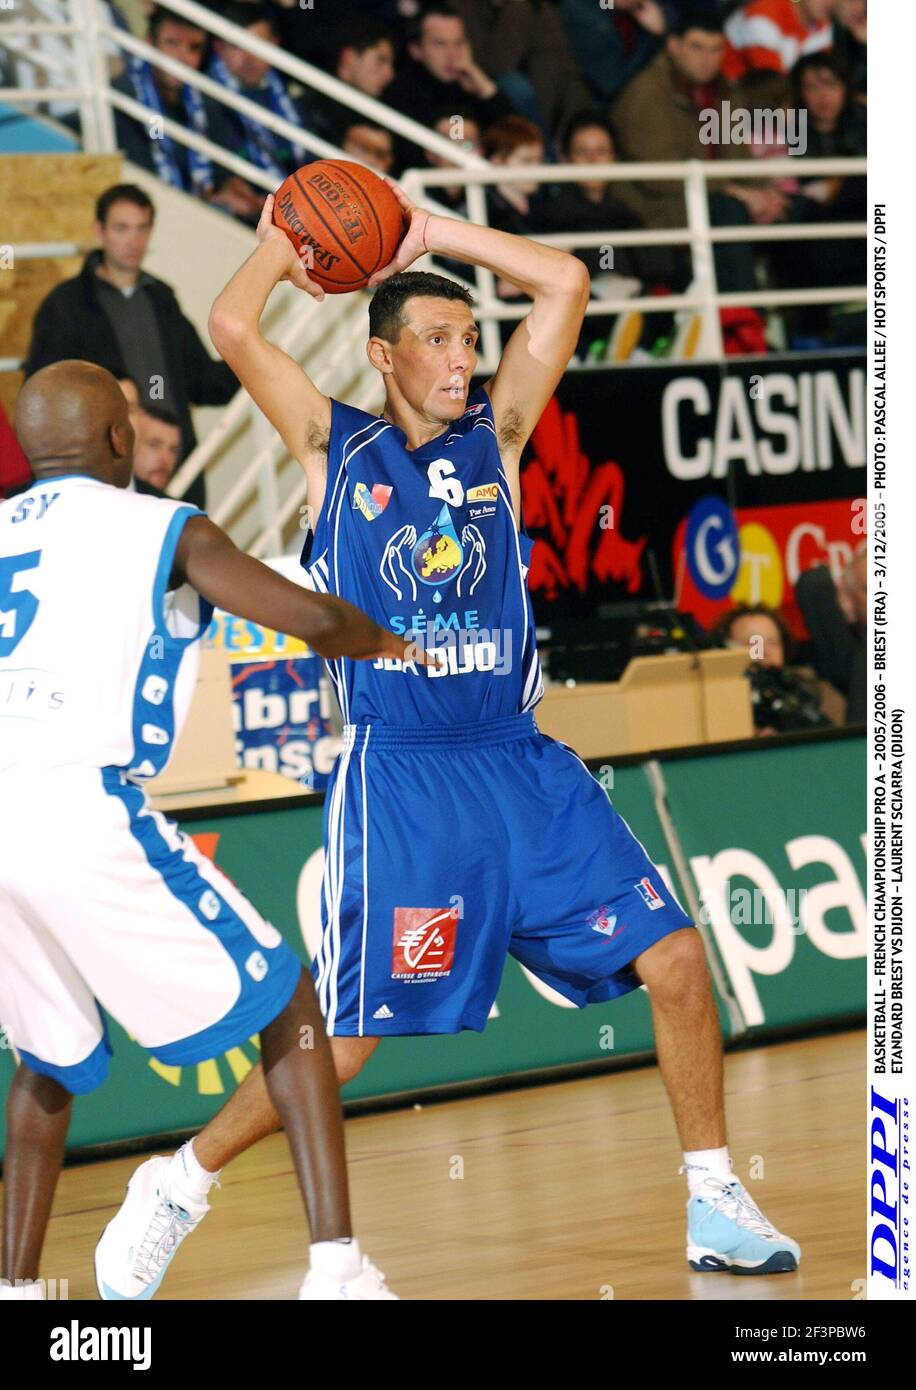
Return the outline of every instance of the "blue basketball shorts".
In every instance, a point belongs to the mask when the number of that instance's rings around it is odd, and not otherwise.
[[[693,925],[602,788],[573,751],[538,730],[531,712],[467,726],[411,729],[377,725],[348,725],[325,801],[325,868],[322,892],[322,940],[311,969],[329,1034],[351,1036],[441,1034],[484,1029],[509,954],[576,1005],[609,1000],[640,986],[631,962],[670,932]]]

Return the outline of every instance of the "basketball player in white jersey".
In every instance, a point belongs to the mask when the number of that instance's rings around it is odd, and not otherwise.
[[[154,1057],[179,1066],[205,1060],[259,1033],[267,1088],[286,1129],[311,1228],[311,1264],[299,1296],[310,1299],[393,1299],[351,1235],[341,1114],[334,1066],[312,982],[280,935],[175,825],[150,809],[142,783],[165,766],[192,692],[198,642],[214,605],[303,639],[324,656],[405,656],[405,643],[343,600],[309,593],[242,553],[196,507],[129,492],[133,435],[125,399],[111,374],[86,362],[60,362],[37,373],[21,388],[16,411],[16,432],[37,481],[27,491],[0,506],[0,1027],[20,1062],[8,1095],[1,1299],[42,1297],[39,1263],[74,1097],[104,1082],[110,1053],[102,1006]],[[208,1153],[187,1145],[173,1159],[151,1158],[133,1175],[124,1206],[97,1247],[96,1278],[102,1298],[150,1298],[177,1244],[207,1211]],[[143,1231],[135,1237],[132,1211],[144,1210]]]
[[[260,244],[218,297],[211,316],[211,338],[306,472],[315,528],[301,559],[318,590],[344,594],[399,632],[426,631],[428,646],[460,634],[424,672],[401,662],[328,663],[347,727],[326,803],[322,943],[312,965],[341,1083],[351,1080],[388,1036],[449,1033],[485,1027],[508,953],[580,1008],[647,986],[659,1065],[673,1112],[687,1178],[687,1260],[694,1271],[742,1274],[792,1273],[798,1266],[800,1246],[771,1225],[733,1170],[726,1142],[721,1031],[700,935],[607,796],[573,752],[538,731],[532,712],[542,692],[527,577],[532,540],[521,533],[519,466],[522,450],[569,363],[589,296],[588,274],[576,258],[532,240],[425,212],[394,185],[408,227],[392,263],[372,278],[367,356],[385,384],[385,409],[377,416],[325,396],[294,361],[264,338],[258,325],[272,290],[284,278],[321,300],[284,232],[273,226],[269,198],[258,231]],[[427,251],[476,264],[522,288],[533,304],[507,343],[493,378],[471,392],[479,333],[466,292],[443,277],[407,271]],[[199,1138],[219,1167],[271,1129],[269,1098],[256,1067]],[[481,630],[509,635],[515,659],[496,670],[493,640],[477,643]]]

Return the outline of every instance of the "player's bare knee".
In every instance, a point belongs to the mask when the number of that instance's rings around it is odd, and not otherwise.
[[[343,1086],[356,1077],[374,1051],[380,1039],[374,1038],[359,1038],[336,1036],[330,1039],[335,1067],[340,1085]]]
[[[639,956],[634,964],[637,973],[655,999],[676,1001],[695,993],[698,987],[707,988],[708,976],[703,945],[700,935],[694,928],[682,928],[660,939]]]

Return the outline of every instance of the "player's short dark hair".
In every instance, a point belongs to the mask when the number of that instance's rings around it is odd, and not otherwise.
[[[722,15],[711,5],[688,5],[679,9],[676,17],[668,32],[680,38],[690,30],[698,29],[704,32],[720,34],[725,30]]]
[[[95,216],[97,221],[104,226],[109,211],[113,204],[122,201],[130,203],[144,210],[148,210],[151,215],[151,221],[155,219],[155,206],[146,192],[136,185],[128,184],[119,184],[111,187],[102,193],[97,200],[95,210]]]
[[[391,343],[397,343],[404,323],[403,308],[406,300],[412,297],[421,296],[460,300],[470,307],[473,302],[470,291],[446,277],[428,272],[405,271],[394,275],[377,287],[370,302],[369,309],[370,336],[382,338]]]
[[[427,18],[433,16],[458,19],[464,24],[464,18],[460,9],[448,0],[428,0],[417,15],[408,23],[407,30],[408,41],[417,43],[421,41],[424,23]]]
[[[141,398],[141,407],[146,415],[156,421],[181,430],[181,423],[175,413],[164,407],[154,403],[144,404]]]
[[[332,49],[334,68],[338,65],[344,48],[353,48],[357,53],[361,54],[385,41],[396,47],[394,36],[390,27],[382,21],[369,15],[350,15],[340,21],[334,33]]]
[[[161,5],[156,5],[150,14],[148,19],[147,40],[150,44],[154,44],[164,23],[171,22],[186,27],[200,30],[205,33],[200,26],[178,14]]]
[[[582,110],[573,114],[562,127],[559,136],[560,149],[567,154],[571,141],[580,130],[596,127],[601,129],[608,135],[613,150],[615,146],[613,130],[607,117],[599,110]]]
[[[215,8],[221,18],[242,28],[248,28],[259,22],[266,22],[276,35],[277,29],[276,20],[273,11],[268,5],[261,3],[245,3],[245,0],[226,0]]]

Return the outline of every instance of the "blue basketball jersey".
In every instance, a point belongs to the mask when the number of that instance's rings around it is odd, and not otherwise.
[[[435,666],[386,658],[374,662],[343,659],[327,663],[346,723],[407,726],[471,724],[532,710],[543,694],[532,609],[526,584],[532,541],[516,528],[509,485],[499,454],[492,405],[481,386],[471,393],[464,414],[422,447],[408,451],[404,432],[387,420],[332,399],[326,495],[314,532],[307,538],[301,561],[317,590],[346,598],[395,633],[418,638],[426,649],[435,651]]]

